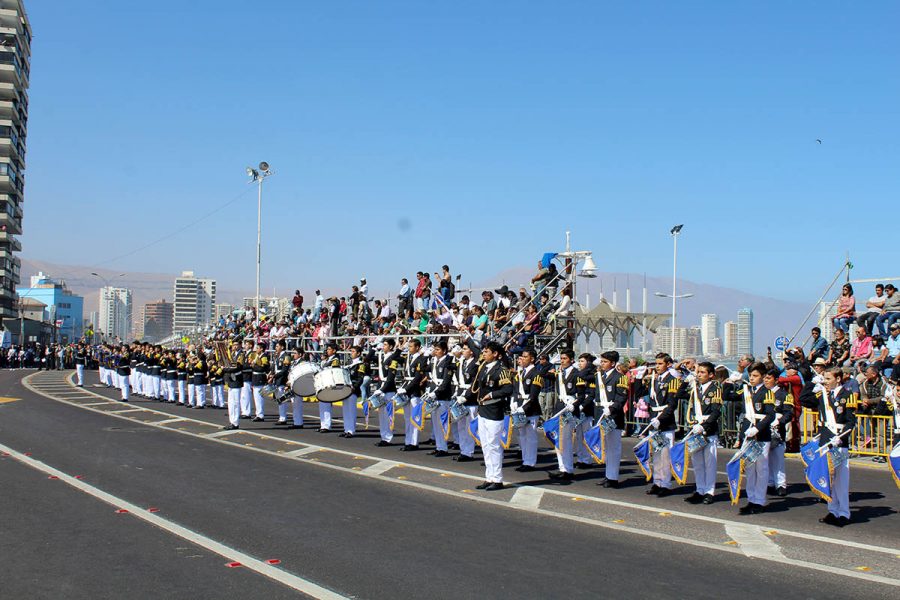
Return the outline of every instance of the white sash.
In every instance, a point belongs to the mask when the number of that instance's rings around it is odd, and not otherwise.
[[[752,398],[752,394],[748,385],[744,385],[744,392],[745,418],[752,423],[758,420],[754,407]]]
[[[612,402],[608,400],[605,383],[603,377],[604,373],[598,371],[597,376],[599,389],[600,405],[604,408],[608,408],[612,406]]]

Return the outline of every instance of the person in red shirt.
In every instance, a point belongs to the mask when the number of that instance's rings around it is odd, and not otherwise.
[[[777,381],[778,386],[784,388],[796,399],[798,399],[803,388],[803,381],[799,374],[797,365],[788,360],[785,364],[784,374]],[[794,415],[790,422],[790,432],[785,442],[785,448],[787,452],[799,452],[800,440],[800,421],[802,410],[802,405],[798,402],[794,402]]]

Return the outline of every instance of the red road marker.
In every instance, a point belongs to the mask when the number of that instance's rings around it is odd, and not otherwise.
[[[155,507],[151,507],[146,510],[151,513],[155,513],[159,512],[160,509]]]
[[[116,512],[118,514],[122,514],[130,512],[126,509],[117,509]]]
[[[31,454],[32,453],[26,452],[22,454],[25,456],[30,458]]]
[[[83,478],[83,476],[79,475],[74,476],[75,479],[79,479],[79,480]]]
[[[265,561],[268,564],[272,565],[276,565],[281,563],[280,559],[269,559]]]
[[[10,454],[5,452],[3,452],[2,455],[3,457],[7,457],[11,455]]]
[[[48,479],[55,480],[59,479],[59,477],[54,475],[50,475],[49,477],[48,475]]]
[[[233,568],[242,567],[243,565],[239,562],[230,562],[225,564],[225,566],[229,568]]]

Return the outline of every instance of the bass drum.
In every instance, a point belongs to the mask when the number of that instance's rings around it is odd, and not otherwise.
[[[292,366],[288,376],[288,385],[295,395],[303,397],[314,396],[316,392],[315,381],[315,375],[322,370],[318,365],[310,362],[302,362]]]
[[[314,381],[316,391],[316,395],[319,401],[328,403],[339,402],[350,396],[352,392],[352,384],[349,373],[346,369],[331,367],[333,368],[326,368],[315,374]]]

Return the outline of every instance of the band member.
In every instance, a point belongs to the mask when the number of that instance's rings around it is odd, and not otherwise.
[[[597,395],[599,415],[600,419],[611,419],[615,424],[615,428],[609,430],[604,437],[605,477],[597,484],[607,488],[619,488],[620,469],[622,446],[621,439],[625,424],[625,408],[628,396],[628,379],[616,368],[620,357],[618,351],[608,351],[603,353],[597,361],[599,369],[597,375]]]
[[[502,463],[503,459],[503,448],[501,440],[505,414],[508,410],[513,391],[512,373],[503,367],[501,361],[503,350],[501,345],[491,340],[482,351],[482,365],[472,389],[478,400],[478,431],[485,463],[485,481],[475,488],[490,491],[503,489]]]
[[[827,504],[829,513],[818,521],[826,524],[842,527],[850,523],[849,496],[849,487],[850,479],[848,442],[857,423],[855,415],[851,405],[854,400],[851,391],[841,385],[841,368],[828,368],[824,373],[824,390],[816,391],[806,386],[801,394],[800,401],[804,407],[818,411],[819,437],[818,443],[820,448],[830,445],[835,453],[834,468],[831,487],[831,501]]]
[[[196,387],[194,383],[194,368],[197,359],[195,350],[191,349],[185,358],[187,376],[186,380],[187,392],[187,406],[193,408],[196,404]]]
[[[78,344],[75,355],[76,371],[76,379],[78,387],[83,387],[84,383],[84,372],[87,362],[87,353],[83,344]]]
[[[392,402],[397,389],[396,380],[401,369],[401,355],[400,350],[395,348],[397,343],[392,339],[385,339],[382,344],[382,351],[377,354],[377,371],[380,388],[372,395],[383,396],[386,404],[377,409],[381,439],[375,446],[390,446],[393,436],[391,425],[391,419],[388,415],[386,407]]]
[[[266,350],[266,346],[262,343],[258,343],[253,358],[253,362],[251,366],[251,384],[252,392],[255,408],[254,422],[264,422],[264,399],[262,395],[262,389],[268,381],[268,377],[270,369],[270,362]]]
[[[131,370],[130,363],[131,359],[129,354],[128,347],[123,345],[120,350],[116,365],[116,373],[118,377],[121,393],[122,402],[128,402],[130,394],[130,378]]]
[[[352,346],[349,351],[351,360],[347,368],[350,376],[352,387],[352,392],[351,396],[343,400],[342,407],[344,427],[344,431],[340,437],[351,438],[356,434],[357,405],[358,400],[362,395],[362,390],[363,382],[368,374],[369,366],[362,358],[362,348],[359,346]]]
[[[581,405],[584,394],[578,389],[586,386],[585,380],[578,376],[579,372],[575,364],[575,356],[573,350],[565,349],[560,352],[560,367],[552,372],[557,382],[557,394],[558,400],[554,410],[559,414],[559,447],[557,451],[558,471],[549,472],[550,478],[568,481],[574,480],[573,450],[572,446],[574,433],[578,422],[582,418]]]
[[[304,426],[303,403],[303,398],[291,392],[291,396],[292,414],[293,422],[291,426],[292,429],[302,429]],[[292,360],[291,364],[291,368],[303,361],[303,356],[301,350],[298,348],[293,348],[291,355]]]
[[[762,363],[755,363],[750,367],[749,386],[744,386],[744,416],[741,426],[741,431],[744,441],[751,440],[761,444],[762,452],[756,461],[746,469],[746,473],[748,504],[740,509],[740,514],[758,514],[764,509],[766,502],[766,488],[768,480],[768,472],[771,437],[771,427],[776,417],[774,393],[762,384],[768,368]]]
[[[595,357],[588,353],[583,353],[578,358],[578,376],[585,384],[576,388],[576,392],[580,395],[582,416],[575,427],[574,438],[574,453],[577,460],[573,465],[577,468],[586,468],[591,466],[592,458],[584,442],[584,433],[593,426],[595,403],[597,370],[593,364]]]
[[[767,482],[769,487],[774,487],[777,495],[782,498],[787,495],[785,463],[785,441],[787,437],[786,427],[793,417],[794,411],[794,399],[788,388],[783,388],[778,385],[778,380],[781,375],[781,370],[773,368],[768,370],[764,377],[764,385],[774,396],[774,403],[775,417],[771,428],[772,432],[768,461],[768,477]]]
[[[650,405],[652,417],[650,424],[653,433],[660,432],[665,438],[667,443],[654,451],[652,458],[652,467],[653,483],[646,493],[650,495],[667,496],[670,492],[672,484],[670,449],[673,443],[676,426],[675,418],[681,389],[682,381],[676,377],[671,369],[672,359],[668,354],[657,355],[655,363],[655,369],[650,382]]]
[[[697,365],[694,381],[691,388],[686,422],[692,425],[689,435],[706,437],[706,444],[691,453],[690,458],[695,476],[696,488],[694,494],[684,499],[687,503],[698,504],[712,504],[714,499],[717,464],[718,427],[723,400],[721,384],[715,379],[715,366],[709,362],[702,362]]]
[[[461,453],[453,459],[458,462],[468,462],[474,460],[475,441],[469,433],[471,419],[477,419],[478,407],[477,399],[471,388],[479,368],[479,364],[475,357],[475,353],[473,347],[467,344],[460,351],[460,358],[455,367],[456,395],[454,402],[465,406],[467,411],[461,418],[456,421],[456,429]]]
[[[208,367],[202,350],[198,350],[194,358],[193,364],[191,368],[192,374],[192,381],[194,388],[194,408],[199,409],[205,408],[206,404],[206,388],[208,380]]]
[[[428,454],[438,457],[448,456],[448,449],[447,436],[443,424],[446,420],[448,431],[450,426],[447,416],[452,395],[452,385],[453,365],[449,355],[446,341],[440,339],[432,347],[432,362],[428,384],[429,390],[426,397],[438,403],[438,408],[431,413],[433,435],[436,442],[436,448]]]
[[[173,351],[169,351],[166,356],[165,363],[165,381],[168,394],[168,401],[171,403],[177,403],[177,373],[178,355]]]
[[[405,430],[405,442],[401,451],[412,451],[418,449],[418,436],[419,430],[412,419],[412,412],[422,403],[421,396],[427,377],[427,358],[422,351],[420,342],[415,338],[408,341],[408,353],[403,377],[404,381],[403,386],[397,389],[397,394],[409,396],[409,403],[404,410]]]
[[[176,367],[176,378],[178,393],[178,405],[185,405],[187,400],[186,396],[187,370],[187,354],[179,353],[175,355],[177,360]]]
[[[512,403],[511,412],[523,414],[526,419],[525,424],[517,429],[522,460],[522,464],[515,471],[526,472],[534,471],[536,466],[538,445],[537,429],[537,423],[541,414],[540,397],[543,385],[543,379],[535,363],[535,351],[530,348],[525,348],[517,359],[519,368],[516,374],[515,395],[516,399]]]
[[[276,424],[281,425],[287,425],[287,416],[290,406],[285,398],[287,391],[287,383],[292,361],[291,356],[286,350],[286,343],[282,340],[278,340],[275,346],[275,358],[272,365],[273,370],[270,376],[271,383],[275,386],[276,390],[275,395],[278,405],[278,420]]]
[[[253,344],[251,340],[245,338],[240,354],[242,365],[242,377],[243,385],[240,400],[240,406],[241,418],[249,419],[252,413],[253,405],[252,380],[253,366],[256,357],[253,352]]]
[[[320,424],[319,433],[327,433],[331,431],[332,421],[333,404],[329,402],[318,401]],[[321,363],[321,368],[340,368],[340,359],[337,353],[337,347],[333,344],[328,344],[325,348],[325,355]]]
[[[213,352],[210,356],[207,363],[209,372],[210,386],[212,394],[212,406],[217,409],[226,407],[225,399],[224,384],[224,368]]]
[[[229,430],[238,429],[241,415],[243,387],[244,387],[243,376],[244,367],[243,360],[244,356],[239,350],[239,346],[237,342],[233,342],[233,349],[235,354],[232,358],[232,366],[223,369],[224,373],[225,384],[228,390],[228,410],[229,424],[223,428]]]
[[[148,365],[150,369],[151,387],[151,396],[159,401],[164,401],[168,399],[168,390],[165,389],[163,369],[160,362],[164,359],[161,347],[154,347],[148,357]]]

